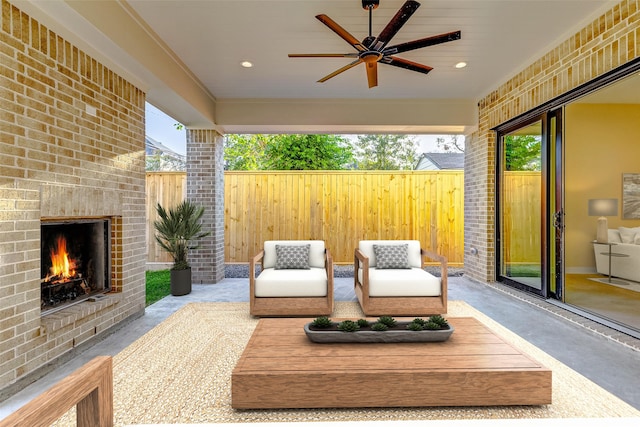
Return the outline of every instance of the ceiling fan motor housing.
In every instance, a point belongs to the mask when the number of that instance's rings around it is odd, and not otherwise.
[[[379,5],[379,0],[362,0],[362,5],[363,9],[368,10],[372,9],[376,9]]]

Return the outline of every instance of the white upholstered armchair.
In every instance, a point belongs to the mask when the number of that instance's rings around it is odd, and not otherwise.
[[[416,240],[363,240],[355,250],[354,265],[354,284],[356,296],[366,316],[416,316],[447,313],[447,257],[420,248],[420,242]],[[423,269],[425,257],[440,262],[441,277],[436,277]]]
[[[249,270],[250,284],[250,314],[257,317],[329,316],[333,311],[333,262],[329,251],[322,240],[294,240],[292,241],[265,241],[263,249],[250,260]],[[257,263],[262,263],[262,270],[256,277],[255,268]]]

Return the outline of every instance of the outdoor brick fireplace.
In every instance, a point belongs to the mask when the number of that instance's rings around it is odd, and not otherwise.
[[[144,314],[146,246],[145,217],[145,94],[138,88],[10,3],[1,0],[3,12],[0,16],[0,39],[3,77],[2,132],[0,145],[0,402],[57,366],[100,336]],[[75,267],[76,273],[65,273],[53,266],[52,253],[64,264]]]
[[[41,226],[41,253],[40,257],[41,275],[41,311],[43,315],[86,300],[101,297],[111,289],[110,280],[111,251],[110,242],[110,218],[102,219],[82,219],[51,221],[42,221]]]

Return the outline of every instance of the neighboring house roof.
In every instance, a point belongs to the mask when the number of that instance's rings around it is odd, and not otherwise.
[[[145,136],[145,151],[146,155],[152,155],[158,153],[158,152],[181,161],[185,162],[187,157],[174,151],[160,142],[148,136]]]
[[[464,153],[423,153],[419,159],[415,170],[441,170],[452,169],[457,170],[464,169]]]

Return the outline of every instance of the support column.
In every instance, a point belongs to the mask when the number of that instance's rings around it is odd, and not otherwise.
[[[494,282],[496,278],[495,270],[496,266],[495,217],[495,194],[496,190],[495,179],[495,169],[496,165],[495,156],[495,134],[489,130],[477,132],[465,138],[465,180],[464,203],[464,244],[465,248],[464,263],[465,276],[481,282]]]
[[[198,249],[190,251],[189,259],[192,269],[192,281],[196,284],[211,284],[216,283],[224,278],[224,177],[223,136],[214,130],[200,129],[188,129],[186,149],[187,157],[187,199],[196,204],[204,207],[203,228],[212,231],[210,235],[201,240]]]

